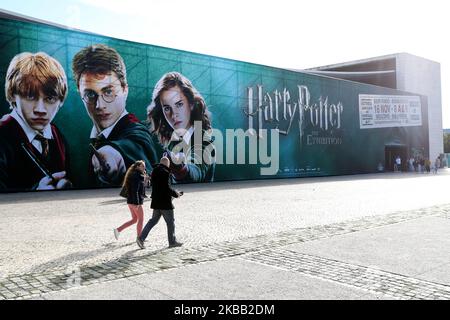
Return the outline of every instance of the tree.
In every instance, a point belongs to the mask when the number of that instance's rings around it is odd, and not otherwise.
[[[444,133],[443,139],[444,145],[444,153],[450,153],[450,133]]]

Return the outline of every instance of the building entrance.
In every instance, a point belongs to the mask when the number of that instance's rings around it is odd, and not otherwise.
[[[408,161],[407,147],[404,145],[396,145],[394,146],[390,145],[386,145],[385,148],[385,170],[388,171],[394,171],[395,165],[395,160],[399,155],[401,159],[401,168],[398,169],[402,171],[407,171],[407,159]]]

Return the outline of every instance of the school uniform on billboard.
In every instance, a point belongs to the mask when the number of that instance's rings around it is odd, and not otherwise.
[[[91,143],[98,149],[107,145],[112,147],[120,153],[123,158],[125,166],[128,169],[136,160],[144,160],[149,171],[158,161],[157,149],[155,145],[154,140],[151,135],[146,126],[140,123],[134,115],[124,111],[118,121],[114,124],[101,132],[98,132],[94,126],[91,132]],[[91,182],[95,185],[104,185],[94,172],[91,160],[93,153],[90,152],[89,162]],[[116,185],[120,185],[122,181],[120,180]]]
[[[194,127],[191,127],[183,136],[179,141],[171,141],[168,146],[168,151],[179,152],[183,150],[188,150],[187,154],[185,154],[186,158],[186,165],[181,168],[174,167],[173,172],[174,182],[212,182],[214,178],[215,168],[215,149],[213,143],[213,139],[206,130],[202,130],[201,141],[201,146],[199,143],[197,148],[195,144],[195,138]]]
[[[27,154],[23,149],[22,144],[52,173],[63,171],[68,171],[68,156],[67,148],[64,137],[55,125],[51,124],[47,125],[42,132],[38,132],[30,127],[20,116],[15,109],[9,114],[4,116],[0,121],[0,191],[20,191],[33,190],[37,188],[39,182],[45,175]]]

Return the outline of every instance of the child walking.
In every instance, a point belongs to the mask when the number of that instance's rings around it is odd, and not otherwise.
[[[143,160],[139,160],[130,166],[125,175],[122,187],[127,191],[127,203],[130,210],[132,216],[131,220],[126,222],[118,228],[113,230],[116,240],[118,240],[120,233],[126,228],[136,223],[137,223],[137,237],[139,237],[142,231],[143,223],[143,202],[145,195],[145,163]]]

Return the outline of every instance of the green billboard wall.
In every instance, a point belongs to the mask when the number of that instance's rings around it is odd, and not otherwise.
[[[426,155],[428,151],[427,102],[426,97],[391,89],[221,58],[110,38],[56,27],[43,24],[2,18],[0,22],[0,80],[4,85],[8,67],[13,57],[22,52],[44,52],[58,61],[66,72],[68,83],[68,94],[63,106],[57,113],[53,121],[65,138],[70,162],[67,169],[74,188],[89,188],[99,186],[88,179],[92,152],[89,148],[89,139],[93,124],[87,113],[72,72],[72,62],[75,55],[86,46],[103,44],[116,50],[125,61],[128,86],[126,109],[144,123],[147,117],[147,108],[152,101],[152,94],[158,80],[166,73],[176,71],[188,78],[203,97],[210,112],[215,139],[213,143],[216,149],[216,161],[213,181],[333,175],[376,172],[379,165],[388,166],[387,152],[399,147],[404,157],[412,155],[413,150],[419,150]],[[404,96],[412,99],[406,107],[412,109],[412,104],[418,104],[418,122],[401,122],[382,120],[377,124],[364,124],[362,100],[365,96],[391,99],[386,105],[395,106],[394,98]],[[278,156],[274,174],[263,174],[261,169],[274,166],[275,158],[270,159],[271,163],[258,154],[251,154],[250,142],[257,136],[257,150],[268,147],[267,156]],[[4,90],[0,90],[0,116],[11,112]],[[238,128],[248,133],[244,144],[229,141]],[[244,153],[244,163],[237,164],[239,151]],[[159,146],[155,150],[157,160],[165,149]],[[4,183],[2,191],[18,191]],[[278,152],[272,142],[276,141],[275,135],[279,136]],[[0,143],[13,138],[2,135]],[[266,129],[275,129],[268,132],[266,137],[261,133]],[[158,138],[152,134],[156,146]],[[410,117],[407,110],[403,117]],[[2,169],[8,171],[5,162]],[[234,157],[226,156],[234,152]]]

